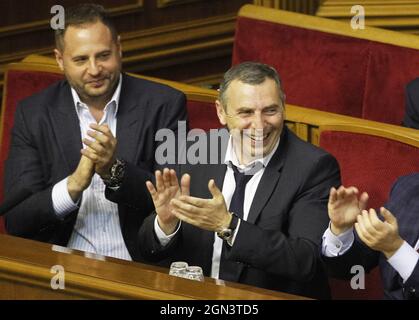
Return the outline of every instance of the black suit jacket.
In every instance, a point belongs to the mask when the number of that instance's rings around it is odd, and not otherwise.
[[[321,236],[328,223],[327,204],[330,187],[340,185],[340,176],[338,164],[331,155],[312,145],[301,140],[285,128],[278,148],[265,170],[259,184],[246,221],[241,222],[234,244],[231,248],[227,246],[229,259],[237,263],[235,281],[265,288],[319,298],[329,298],[329,290],[326,277],[322,267],[319,263],[318,247],[321,242]],[[164,248],[155,237],[154,226],[155,213],[145,220],[139,232],[139,245],[144,257],[152,261],[161,261],[160,264],[167,266],[174,261],[186,261],[192,265],[198,265],[203,268],[205,275],[210,276],[213,251],[214,233],[202,230],[183,222],[180,231]],[[206,184],[213,178],[221,191],[226,170],[226,164],[216,165],[181,165],[182,172],[191,174],[191,195],[198,197],[212,198]]]
[[[17,193],[25,187],[31,195],[5,214],[6,229],[10,234],[65,246],[72,232],[78,211],[71,212],[64,221],[60,220],[54,212],[51,195],[52,189],[55,184],[75,171],[80,159],[82,144],[79,122],[68,82],[60,81],[41,92],[20,102],[16,111],[9,155],[6,163],[5,182],[6,200],[8,195]],[[181,92],[164,85],[123,75],[117,118],[117,127],[116,131],[117,143],[116,156],[128,162],[122,185],[118,191],[106,190],[106,198],[118,203],[120,223],[124,240],[133,259],[140,259],[139,251],[135,244],[136,235],[144,217],[153,209],[152,203],[144,184],[146,180],[151,178],[155,165],[154,159],[156,146],[155,133],[161,128],[169,128],[176,131],[177,121],[186,119],[185,96]],[[135,207],[126,205],[133,197],[141,199]],[[136,189],[131,188],[133,179],[139,182]]]
[[[404,126],[412,128],[419,129],[419,77],[409,83],[406,88],[405,97],[406,95],[405,116],[403,122]]]
[[[384,255],[365,246],[356,235],[354,244],[344,255],[337,257],[323,257],[327,268],[330,275],[338,278],[349,279],[355,275],[350,273],[350,270],[353,265],[362,265],[367,272],[378,265],[380,268],[384,291],[384,298],[389,299],[419,299],[419,263],[417,263],[410,277],[404,284],[402,279],[395,269],[388,262]],[[399,233],[402,238],[414,248],[419,237],[419,173],[402,177],[397,180],[391,191],[389,200],[385,207],[391,211],[396,217],[398,221]]]

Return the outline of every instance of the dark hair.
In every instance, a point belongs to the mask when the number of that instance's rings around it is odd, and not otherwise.
[[[65,10],[65,28],[55,30],[55,43],[57,48],[62,51],[64,48],[64,36],[66,31],[69,26],[82,26],[87,24],[91,24],[95,23],[99,21],[105,25],[110,30],[113,40],[116,41],[118,36],[114,25],[110,18],[109,14],[106,11],[103,6],[91,3],[86,3],[71,7]]]
[[[242,82],[247,84],[256,85],[260,84],[264,82],[266,78],[273,79],[278,86],[280,98],[283,107],[285,104],[285,95],[283,91],[280,78],[276,70],[272,67],[266,64],[255,62],[244,62],[234,66],[227,71],[224,75],[223,80],[220,85],[219,90],[219,98],[222,105],[226,108],[227,104],[226,92],[229,86],[233,80],[238,80]]]

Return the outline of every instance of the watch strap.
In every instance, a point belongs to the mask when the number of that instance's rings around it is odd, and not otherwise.
[[[240,218],[235,214],[231,212],[232,218],[229,226],[218,232],[217,231],[217,236],[223,240],[227,241],[231,240],[231,239],[238,224]]]

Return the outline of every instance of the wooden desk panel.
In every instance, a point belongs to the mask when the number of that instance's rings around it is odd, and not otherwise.
[[[261,300],[306,299],[306,298],[229,282],[217,281],[211,278],[205,278],[204,282],[193,281],[168,275],[168,269],[106,257],[90,255],[79,251],[30,240],[0,234],[0,299],[163,299],[167,300],[180,299],[199,299],[214,300],[218,299]],[[55,274],[50,271],[52,266],[63,266],[65,273],[65,289],[52,289],[50,283]]]

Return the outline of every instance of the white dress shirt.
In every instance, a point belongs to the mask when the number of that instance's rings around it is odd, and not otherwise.
[[[67,245],[70,248],[84,251],[96,254],[128,260],[132,259],[126,247],[122,234],[119,220],[118,205],[105,198],[105,186],[99,175],[95,173],[92,179],[90,186],[84,191],[80,202],[74,203],[69,195],[67,185],[67,177],[53,186],[52,199],[54,209],[57,215],[63,219],[70,212],[79,208],[79,210],[73,232]],[[107,124],[111,130],[112,134],[116,137],[117,114],[122,82],[122,76],[120,75],[119,83],[111,99],[104,108],[104,114],[98,125]],[[71,88],[73,98],[80,125],[81,137],[93,140],[87,134],[88,129],[92,131],[88,124],[97,122],[89,111],[89,107],[81,101],[76,91]]]
[[[234,172],[231,164],[237,167],[240,172],[244,172],[260,165],[260,169],[256,172],[246,185],[243,209],[243,220],[247,220],[250,208],[256,191],[265,169],[279,145],[279,139],[274,148],[269,154],[262,158],[254,161],[245,166],[244,165],[240,165],[234,150],[232,143],[232,137],[230,136],[226,151],[224,162],[227,166],[222,191],[226,204],[228,209],[235,189],[235,183]],[[214,233],[213,253],[211,271],[211,278],[219,279],[220,264],[223,240]],[[163,246],[166,245],[179,229],[180,225],[175,232],[170,235],[166,235],[159,226],[156,218],[154,224],[155,232],[160,242]],[[233,235],[230,245],[233,245],[240,226],[240,219]]]
[[[414,248],[409,245],[405,240],[401,247],[387,260],[392,267],[399,273],[404,282],[410,277],[419,259],[419,254],[417,251],[419,248],[419,239]],[[332,233],[330,226],[325,232],[323,236],[322,247],[322,253],[327,257],[334,257],[342,255],[350,249],[354,241],[354,228],[351,228],[338,236]]]

